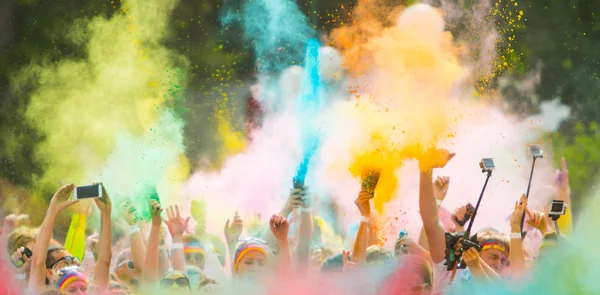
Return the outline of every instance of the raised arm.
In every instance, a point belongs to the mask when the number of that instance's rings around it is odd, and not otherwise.
[[[169,231],[172,237],[173,247],[172,245],[171,262],[174,270],[177,270],[185,273],[186,262],[185,262],[183,234],[187,230],[190,217],[184,219],[181,217],[179,207],[175,206],[176,207],[169,207],[167,210],[167,214],[168,218],[166,221]]]
[[[285,217],[274,215],[270,219],[269,223],[271,231],[277,242],[279,249],[279,260],[277,265],[278,273],[283,274],[289,274],[292,269],[291,253],[288,240],[289,224],[288,220]]]
[[[446,176],[439,176],[434,180],[433,185],[434,193],[436,200],[438,211],[439,212],[441,205],[447,194],[449,188],[450,182],[450,177]],[[418,244],[424,249],[428,251],[429,247],[427,237],[424,230],[424,227],[422,227],[419,236]],[[458,231],[460,230],[455,230]]]
[[[57,216],[65,209],[79,201],[75,200],[68,200],[75,187],[74,183],[62,187],[57,191],[51,200],[37,238],[33,251],[37,255],[33,255],[32,260],[30,274],[29,286],[28,290],[29,294],[40,294],[45,285],[47,252],[49,247],[54,226]]]
[[[159,248],[158,250],[159,242],[159,237],[162,220],[160,216],[163,210],[158,202],[154,200],[150,200],[150,209],[152,216],[151,229],[147,244],[146,255],[143,271],[142,270],[143,279],[148,283],[153,283],[157,281],[158,277],[158,264]]]
[[[565,202],[568,206],[564,216],[561,217],[558,221],[558,225],[561,233],[568,234],[572,234],[572,221],[571,194],[568,174],[566,159],[563,157],[561,160],[561,170],[556,172],[556,176],[554,181],[556,193],[556,198]]]
[[[110,265],[112,257],[112,224],[111,220],[112,204],[111,200],[104,187],[102,184],[103,196],[94,200],[101,213],[101,228],[99,240],[97,248],[98,258],[96,264],[96,268],[94,272],[94,282],[99,289],[100,293],[105,292],[107,288],[109,279]]]
[[[145,259],[146,253],[146,246],[144,242],[140,227],[136,222],[135,213],[136,211],[132,204],[128,202],[126,202],[121,205],[121,214],[123,218],[129,226],[130,246],[132,259],[137,272],[140,273],[144,268]]]
[[[295,250],[295,260],[299,271],[305,272],[308,268],[310,256],[310,249],[312,238],[312,215],[310,211],[310,201],[307,199],[306,192],[303,188],[302,190],[295,190],[295,193],[301,194],[302,198],[301,212],[298,242],[297,246]]]
[[[525,194],[523,194],[518,202],[515,202],[515,206],[510,222],[511,230],[510,245],[510,249],[509,260],[511,265],[510,270],[511,274],[516,275],[521,274],[525,272],[525,258],[522,244],[520,222],[526,207],[527,207],[527,199]]]
[[[432,173],[434,168],[443,168],[446,164],[454,155],[445,150],[435,150],[427,153],[419,159],[420,175],[419,206],[423,223],[423,228],[427,237],[430,255],[433,262],[437,264],[442,262],[445,257],[445,250],[446,246],[444,229],[441,225],[439,220],[437,203],[434,195]]]

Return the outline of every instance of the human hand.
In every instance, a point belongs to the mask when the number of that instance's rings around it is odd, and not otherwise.
[[[462,256],[463,260],[465,263],[470,269],[481,268],[481,265],[479,253],[476,248],[472,247],[473,248],[470,248],[466,251],[464,251]]]
[[[184,233],[188,231],[188,225],[190,218],[188,216],[185,220],[181,217],[179,208],[177,205],[173,208],[172,206],[167,209],[167,219],[165,222],[172,237],[175,238],[182,238]]]
[[[155,200],[151,200],[149,203],[151,215],[151,220],[153,228],[154,227],[160,227],[161,223],[162,223],[161,214],[163,210],[163,209],[159,203]]]
[[[86,248],[90,250],[95,255],[96,252],[97,254],[97,247],[99,240],[99,234],[97,233],[95,233],[91,235],[86,239]]]
[[[343,264],[343,272],[347,272],[348,271],[356,268],[357,266],[356,262],[350,261],[350,252],[348,251],[343,250],[342,254]]]
[[[107,192],[103,184],[102,183],[98,184],[102,187],[102,192],[103,196],[100,198],[94,198],[94,200],[101,213],[101,215],[105,216],[109,216],[111,215],[112,207],[112,203],[110,197]]]
[[[455,153],[451,153],[447,150],[443,149],[430,149],[419,157],[419,166],[421,171],[429,171],[435,168],[443,168],[455,155]]]
[[[520,233],[521,231],[521,221],[527,207],[527,198],[525,194],[523,194],[518,202],[515,202],[515,206],[510,220],[511,232],[514,233]]]
[[[279,241],[283,241],[287,242],[289,227],[289,223],[287,219],[281,216],[275,215],[273,215],[270,220],[270,223],[269,221],[271,231],[276,239]]]
[[[529,219],[526,223],[537,229],[541,232],[541,233],[543,237],[546,233],[550,232],[550,229],[546,215],[542,212],[536,211],[532,212],[527,208],[525,208],[525,212],[526,212]]]
[[[361,191],[358,196],[354,203],[363,217],[370,217],[370,211],[371,207],[370,205],[370,201],[374,196],[374,195],[364,191]]]
[[[14,214],[9,214],[11,215],[6,216],[4,220],[2,232],[3,233],[8,236],[16,227],[17,229],[18,221],[18,215]]]
[[[71,194],[75,188],[75,184],[70,184],[62,187],[55,193],[50,202],[49,206],[48,211],[53,214],[57,214],[61,212],[70,206],[79,202],[79,200],[68,200]]]
[[[26,255],[24,255],[25,247],[20,247],[22,248],[17,249],[13,255],[11,257],[11,261],[14,266],[18,268],[22,268],[23,266],[31,261],[31,257],[29,257]]]
[[[17,227],[24,226],[30,226],[31,224],[30,216],[26,214],[21,214],[17,216]]]
[[[561,197],[566,197],[570,196],[570,190],[568,172],[566,163],[566,159],[563,157],[561,160],[562,168],[560,171],[556,169],[554,181],[554,186],[556,190],[558,195]]]
[[[449,187],[450,181],[450,177],[440,175],[434,180],[433,185],[435,198],[440,201],[444,200],[447,194]]]
[[[243,230],[243,221],[238,214],[238,212],[235,212],[233,223],[230,224],[230,220],[228,218],[225,225],[224,233],[228,244],[229,245],[235,245],[241,235],[241,234]]]
[[[126,221],[129,226],[135,225],[136,221],[136,214],[135,216],[136,211],[135,207],[129,201],[125,201],[127,202],[124,202],[119,206],[121,218]]]
[[[295,209],[297,209],[304,205],[304,199],[306,195],[306,191],[305,188],[301,188],[303,189],[292,189],[284,207],[280,214],[282,216],[287,216]]]

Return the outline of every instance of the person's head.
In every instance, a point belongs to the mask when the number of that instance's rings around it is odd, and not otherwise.
[[[233,273],[235,277],[253,278],[265,270],[267,265],[269,249],[265,242],[257,239],[253,238],[238,242],[233,261]]]
[[[13,255],[19,248],[23,247],[27,247],[32,250],[36,240],[38,232],[37,230],[27,227],[19,227],[10,233],[7,238],[7,248],[9,256]]]
[[[325,259],[321,268],[321,272],[330,273],[339,273],[343,272],[344,263],[343,260],[343,256],[340,252],[340,254],[330,256]],[[351,260],[351,256],[349,256],[348,259]]]
[[[115,281],[113,280],[108,282],[108,294],[113,295],[121,295],[132,294],[132,290],[124,283],[119,281]]]
[[[366,264],[369,265],[377,265],[386,264],[391,261],[392,261],[393,257],[391,252],[378,245],[375,245],[368,247],[366,251]]]
[[[206,251],[204,245],[196,238],[192,236],[188,236],[184,237],[184,249],[185,259],[187,264],[195,266],[201,269],[204,269],[206,260]]]
[[[59,278],[55,284],[55,288],[60,291],[73,295],[88,295],[88,282],[86,277],[82,273],[80,268],[76,266],[71,266],[69,267],[62,268],[57,271]]]
[[[54,283],[58,278],[59,280],[58,270],[71,266],[80,266],[80,262],[77,258],[73,256],[65,249],[61,247],[52,247],[47,251],[46,266],[46,273],[47,283]]]
[[[164,290],[171,290],[176,292],[187,291],[191,291],[190,281],[187,276],[183,273],[178,271],[173,271],[166,274],[160,281],[160,288]]]
[[[500,275],[502,275],[509,264],[510,242],[509,238],[503,234],[495,230],[490,229],[486,229],[481,231],[476,235],[479,243],[482,247],[480,254],[481,259],[489,266],[495,270]]]
[[[131,289],[138,289],[139,285],[139,274],[135,267],[135,266],[132,260],[124,260],[117,264],[115,270],[115,274],[118,280]]]

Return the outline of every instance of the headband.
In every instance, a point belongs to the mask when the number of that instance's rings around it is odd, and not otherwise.
[[[233,262],[233,272],[236,273],[237,269],[242,258],[248,253],[252,251],[256,251],[262,253],[266,257],[268,257],[267,252],[267,246],[264,244],[256,240],[250,240],[241,243],[237,248],[234,257]]]
[[[74,270],[71,270],[63,275],[57,282],[56,285],[56,289],[60,291],[64,291],[69,284],[76,281],[82,281],[86,284],[88,284],[86,277],[78,271]]]
[[[502,252],[507,256],[508,256],[508,252],[506,251],[506,247],[498,243],[490,241],[489,241],[481,244],[482,248],[482,252],[484,250],[494,249],[498,250]]]
[[[186,243],[184,246],[184,252],[185,254],[192,253],[200,253],[204,256],[206,256],[204,247],[201,243],[197,242],[189,242],[191,243]]]

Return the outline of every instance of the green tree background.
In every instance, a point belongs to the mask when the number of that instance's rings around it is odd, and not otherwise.
[[[553,135],[552,145],[557,165],[561,156],[567,156],[575,206],[579,207],[582,199],[593,187],[600,165],[598,118],[600,109],[597,105],[600,94],[598,72],[600,56],[600,0],[494,0],[490,4],[501,3],[513,16],[523,12],[523,18],[518,27],[510,26],[499,17],[497,24],[502,39],[515,38],[502,46],[511,47],[505,58],[515,64],[499,74],[517,81],[534,71],[539,71],[541,79],[535,90],[534,98],[513,96],[513,108],[523,114],[536,113],[539,102],[557,98],[572,109],[572,117],[561,125],[558,136]],[[40,61],[55,61],[62,58],[79,58],[85,53],[65,40],[64,36],[75,19],[101,15],[107,17],[119,10],[120,2],[116,0],[94,0],[82,1],[60,0],[2,0],[0,6],[0,176],[3,186],[30,187],[43,168],[32,160],[36,143],[43,138],[22,118],[28,102],[26,92],[14,93],[11,89],[10,76],[29,63]],[[251,48],[241,37],[240,27],[223,27],[218,21],[224,0],[180,0],[173,15],[172,24],[173,34],[166,44],[185,55],[191,62],[190,93],[185,106],[188,116],[195,114],[212,114],[223,102],[215,98],[226,92],[231,99],[224,103],[238,114],[242,114],[244,106],[241,98],[248,93],[248,86],[253,82],[254,62]],[[215,137],[216,121],[186,120],[187,124],[185,129],[187,153],[192,163],[205,156],[215,157],[219,139]],[[299,5],[320,32],[327,33],[338,24],[331,23],[331,15],[340,14],[342,5],[348,11],[357,1],[343,0],[298,0]],[[26,205],[27,198],[22,190],[0,190],[0,203],[12,199]],[[461,22],[451,29],[456,38],[469,26],[468,22]],[[468,0],[461,4],[465,7],[480,5],[482,1]],[[417,2],[387,0],[387,2],[406,3]],[[442,5],[445,1],[435,0],[433,5]]]

